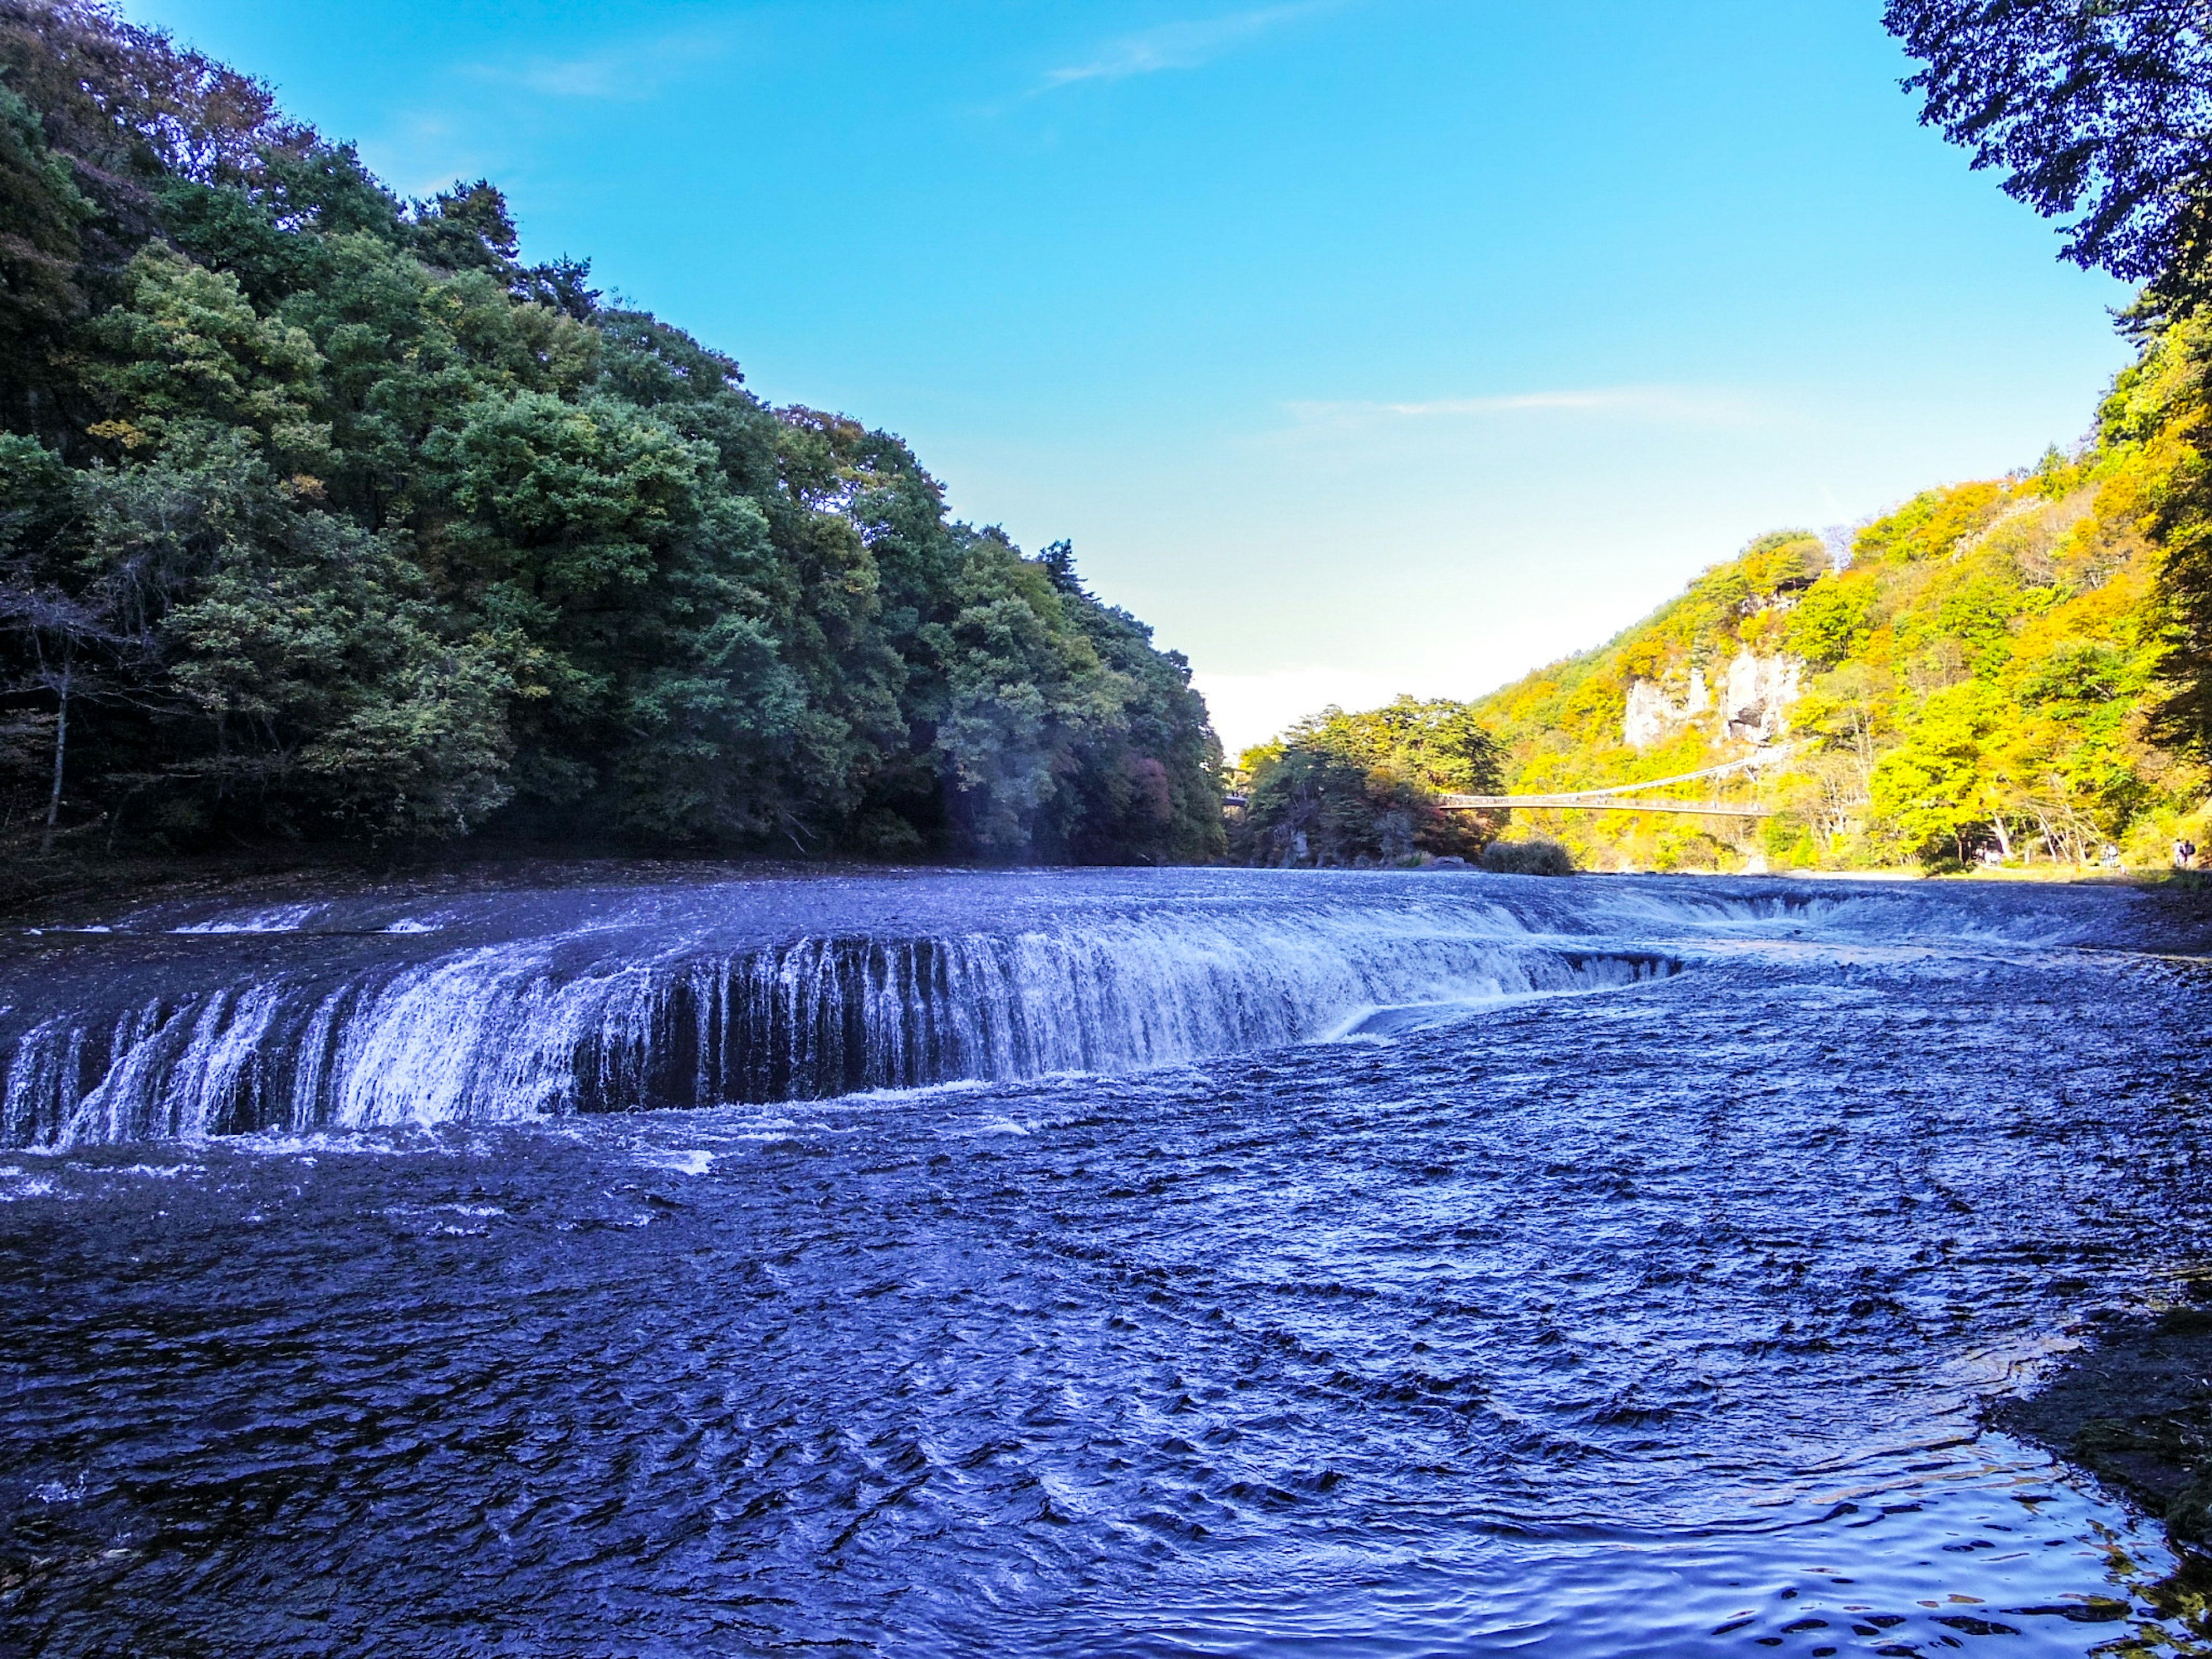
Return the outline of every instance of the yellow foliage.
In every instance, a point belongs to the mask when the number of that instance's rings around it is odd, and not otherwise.
[[[1764,820],[1605,811],[1522,813],[1534,832],[1559,839],[1590,868],[1856,867],[1916,860],[1942,864],[1991,856],[2017,863],[2095,857],[2107,838],[2142,850],[2197,805],[2204,777],[2144,736],[2160,649],[2155,605],[2159,555],[2144,528],[2198,459],[2202,369],[2156,341],[2106,401],[2103,438],[2080,457],[2047,456],[2033,471],[1927,490],[1860,531],[1845,568],[1830,571],[1822,543],[1799,532],[1769,536],[1699,576],[1681,596],[1604,646],[1534,672],[1474,705],[1506,747],[1510,792],[1541,794],[1672,776],[1751,754],[1754,745],[1724,732],[1717,709],[1684,709],[1695,671],[1715,688],[1738,653],[1796,661],[1800,694],[1787,711],[1786,758],[1761,769],[1754,796],[1776,814]],[[1652,684],[1676,711],[1671,726],[1639,752],[1625,743],[1625,704],[1638,681]],[[1753,799],[1744,782],[1717,780],[1673,792]]]

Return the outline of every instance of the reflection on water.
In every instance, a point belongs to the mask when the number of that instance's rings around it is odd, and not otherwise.
[[[771,928],[694,890],[582,927],[564,900],[491,938],[493,903],[413,935],[353,915],[326,979],[269,933],[201,933],[142,961],[124,933],[43,956],[35,1006],[20,970],[8,1000],[19,1032],[52,1022],[94,979],[173,975],[178,997],[295,977],[321,990],[389,960],[434,975],[465,951],[535,951],[554,997],[654,930],[683,964],[857,931],[848,908],[896,913],[895,940],[1036,933],[1074,961],[1093,937],[1254,937],[1310,943],[1207,982],[1291,997],[1312,1042],[1283,1042],[1279,1006],[1165,1063],[814,1098],[513,1122],[493,1112],[412,1128],[319,1129],[0,1152],[0,1651],[76,1654],[1018,1652],[1069,1654],[2056,1654],[2176,1650],[2189,1591],[2158,1537],[2038,1449],[1980,1428],[1982,1406],[2202,1259],[2206,1172],[2197,1097],[2208,981],[2196,945],[2127,894],[1948,889],[1791,902],[1782,885],[1307,879],[1208,876],[971,878],[957,896],[910,883],[793,897]],[[1354,939],[1362,906],[1419,969]],[[1325,903],[1335,946],[1295,909]],[[1121,970],[1094,951],[1091,994]],[[1544,982],[1575,958],[1615,966]]]

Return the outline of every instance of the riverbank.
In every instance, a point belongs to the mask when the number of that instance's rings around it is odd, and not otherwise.
[[[1991,1425],[2034,1442],[2085,1470],[2164,1524],[2179,1564],[2176,1571],[2143,1588],[2142,1593],[2161,1618],[2183,1620],[2199,1634],[2212,1631],[2212,1279],[2190,1281],[2191,1301],[2142,1324],[2112,1333],[2067,1363],[2047,1386],[2029,1398],[2004,1401],[1988,1415]]]
[[[1993,1425],[2035,1440],[2122,1490],[2149,1512],[2163,1519],[2177,1541],[2202,1548],[2212,1544],[2212,1307],[2194,1303],[2166,1312],[2153,1322],[2110,1335],[2070,1360],[2045,1388],[2030,1397],[2004,1402],[1990,1413]],[[2212,1297],[2212,1282],[2205,1282],[2200,1293]]]

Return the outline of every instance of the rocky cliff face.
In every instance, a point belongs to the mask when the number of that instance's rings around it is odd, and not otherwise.
[[[1763,656],[1744,648],[1729,662],[1719,680],[1717,696],[1702,668],[1691,668],[1686,684],[1676,692],[1664,682],[1638,678],[1629,685],[1624,714],[1623,742],[1640,750],[1662,742],[1709,714],[1714,738],[1759,744],[1769,743],[1788,730],[1786,710],[1800,696],[1803,663],[1785,653]]]
[[[1759,656],[1744,650],[1730,662],[1717,714],[1722,736],[1762,744],[1788,731],[1786,709],[1799,698],[1803,663],[1799,659],[1784,654]]]
[[[1639,750],[1660,744],[1711,707],[1711,698],[1702,668],[1691,670],[1686,688],[1679,696],[1671,696],[1666,685],[1658,680],[1638,679],[1631,682],[1626,696],[1622,741]]]

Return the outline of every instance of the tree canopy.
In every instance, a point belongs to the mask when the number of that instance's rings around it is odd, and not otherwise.
[[[2195,307],[2212,294],[2212,27],[2200,0],[1887,0],[1885,25],[1923,65],[1905,84],[1924,95],[1923,120],[1973,152],[1974,166],[2003,169],[2005,191],[2046,216],[2074,215],[2063,253],[2075,263],[2149,286],[2155,306]]]
[[[392,194],[343,146],[283,115],[265,87],[87,0],[0,0],[0,780],[10,826],[173,848],[237,838],[520,836],[548,842],[997,860],[1189,860],[1221,849],[1219,754],[1184,660],[1083,586],[1065,543],[1029,559],[1000,531],[951,521],[939,487],[899,439],[838,414],[763,404],[733,361],[649,313],[608,303],[580,260],[526,263],[504,197],[482,179],[417,202]]]
[[[1439,794],[1495,793],[1501,751],[1468,705],[1447,700],[1421,701],[1407,695],[1380,709],[1350,714],[1333,707],[1294,726],[1279,739],[1248,750],[1239,759],[1249,792],[1234,849],[1248,862],[1276,865],[1391,865],[1431,855],[1467,855],[1479,852],[1494,831],[1489,817],[1441,808]]]
[[[2142,361],[2124,378],[2104,424],[2107,453],[2116,435],[2156,460],[2154,485],[2128,514],[2146,540],[2152,590],[2143,677],[2156,682],[2147,707],[2151,733],[2194,760],[2212,759],[2212,496],[2204,456],[2206,369],[2212,353],[2203,314],[2212,301],[2212,17],[2200,0],[1887,0],[1885,23],[1924,66],[1905,84],[1924,94],[1923,119],[1973,151],[1974,166],[2004,168],[2006,191],[2045,216],[2073,215],[2063,256],[2143,286],[2124,322],[2141,338]]]

